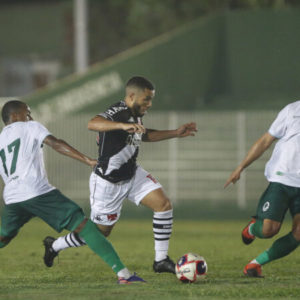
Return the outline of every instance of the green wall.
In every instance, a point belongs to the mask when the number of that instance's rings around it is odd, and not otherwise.
[[[93,66],[87,74],[80,76],[73,76],[59,82],[55,86],[36,93],[28,97],[28,101],[34,106],[44,101],[51,103],[51,99],[55,96],[62,95],[55,100],[64,102],[64,94],[73,89],[77,89],[74,95],[74,104],[77,100],[83,102],[75,109],[67,109],[64,113],[81,111],[98,112],[105,108],[108,104],[120,100],[123,96],[123,86],[132,75],[142,75],[151,79],[156,85],[156,96],[153,109],[163,110],[224,109],[249,109],[266,108],[279,109],[288,102],[295,101],[300,93],[300,62],[299,58],[300,34],[300,11],[285,10],[283,11],[241,11],[229,12],[204,18],[127,51],[100,64]],[[113,72],[118,78],[118,87],[98,99],[84,100],[77,99],[76,95],[82,93],[80,87],[92,80],[103,77]],[[59,105],[51,108],[53,112],[59,112]],[[68,105],[72,105],[69,99]]]
[[[45,4],[40,0],[40,4],[32,5],[30,9],[25,9],[23,4],[8,5],[10,6],[1,5],[0,14],[0,33],[1,41],[0,54],[7,57],[14,56],[22,57],[25,54],[36,54],[44,56],[55,57],[64,55],[64,47],[63,43],[67,39],[63,38],[68,34],[65,21],[68,12],[72,17],[72,0],[67,0],[60,2],[55,1],[53,4]]]
[[[300,11],[286,10],[284,11],[261,11],[232,13],[226,14],[226,43],[224,51],[226,55],[226,66],[228,79],[226,89],[229,96],[241,105],[244,103],[252,106],[273,107],[273,101],[279,101],[279,105],[285,101],[291,101],[300,94],[300,61],[299,57],[300,37]]]

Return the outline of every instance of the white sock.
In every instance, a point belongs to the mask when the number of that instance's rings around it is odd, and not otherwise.
[[[170,237],[172,232],[173,218],[173,211],[172,209],[167,211],[161,212],[154,212],[153,219],[153,229],[155,245],[155,261],[160,261],[166,258],[168,254],[169,242]]]
[[[121,270],[117,273],[118,278],[119,277],[121,277],[127,279],[132,276],[132,275],[127,268],[125,268]]]
[[[54,242],[53,241],[52,247],[54,251],[58,252],[64,249],[72,247],[79,247],[87,244],[85,242],[77,233],[73,232],[71,232],[65,236],[57,238]]]
[[[251,224],[248,229],[248,233],[253,236],[251,229],[254,224]]]
[[[257,259],[253,259],[250,263],[255,264],[260,264],[255,260]]]

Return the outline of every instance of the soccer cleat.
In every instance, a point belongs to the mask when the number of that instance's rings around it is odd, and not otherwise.
[[[248,276],[249,277],[256,277],[263,278],[262,273],[261,266],[260,264],[250,263],[246,265],[243,271],[244,275]]]
[[[135,272],[134,274],[127,279],[126,279],[123,277],[119,277],[117,283],[120,284],[130,284],[142,282],[146,282],[146,281],[142,279],[143,278],[137,276]]]
[[[249,227],[250,225],[255,223],[256,222],[256,218],[254,217],[253,216],[251,220],[247,225],[242,231],[242,240],[244,244],[248,245],[254,241],[255,237],[255,236],[250,234],[249,231]]]
[[[48,236],[43,241],[43,243],[45,247],[44,262],[47,267],[52,267],[54,258],[58,255],[58,251],[57,253],[52,247],[52,245],[55,240],[55,238]]]
[[[160,273],[167,272],[175,274],[175,264],[167,255],[167,258],[158,262],[154,261],[153,265],[153,269],[156,273]]]

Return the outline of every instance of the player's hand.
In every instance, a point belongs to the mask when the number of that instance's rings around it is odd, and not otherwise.
[[[89,159],[88,163],[90,167],[94,168],[97,164],[97,160],[93,159]]]
[[[135,123],[122,123],[122,128],[123,130],[128,132],[129,133],[145,133],[146,131],[145,127],[142,125]]]
[[[177,136],[180,137],[194,136],[197,131],[197,127],[195,122],[191,122],[191,123],[184,124],[179,127],[176,131],[177,131]]]
[[[225,189],[230,183],[235,184],[240,178],[240,177],[242,170],[239,166],[236,170],[234,170],[227,180],[224,186]]]

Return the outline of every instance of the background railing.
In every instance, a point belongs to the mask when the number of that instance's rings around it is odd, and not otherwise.
[[[184,112],[171,111],[167,113],[153,111],[144,117],[144,127],[156,129],[173,129],[186,122],[195,121],[198,126],[198,132],[195,137],[190,137],[179,139],[172,139],[155,143],[142,143],[138,160],[140,164],[161,182],[167,194],[172,200],[175,207],[188,204],[209,205],[215,209],[228,205],[232,205],[242,211],[256,204],[257,200],[267,184],[263,174],[265,164],[270,155],[266,153],[244,172],[239,183],[224,190],[223,186],[228,176],[245,155],[252,143],[267,131],[272,121],[276,116],[276,112],[271,111],[233,112],[212,112],[208,111]],[[45,158],[50,182],[61,190],[68,196],[83,206],[89,208],[89,191],[88,184],[90,172],[90,168],[69,158],[63,156],[45,146]],[[81,151],[93,157],[97,157],[96,133],[87,130],[88,120],[94,116],[82,114],[61,119],[47,125],[50,131],[56,136],[64,139]]]

